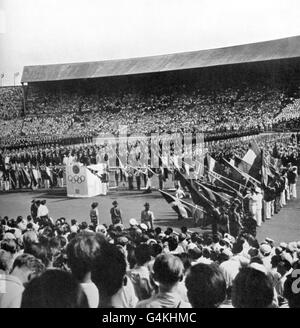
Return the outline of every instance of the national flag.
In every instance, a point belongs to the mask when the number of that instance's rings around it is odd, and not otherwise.
[[[1,79],[4,78],[4,73],[1,74]]]
[[[215,206],[212,200],[210,200],[206,197],[205,197],[201,191],[200,193],[190,179],[186,181],[186,186],[187,186],[191,194],[192,199],[194,203],[194,204],[198,205],[202,207],[208,212],[213,213],[215,210]]]
[[[193,207],[192,205],[188,205],[188,203],[184,202],[184,203],[179,199],[168,193],[159,189],[160,192],[164,198],[171,206],[174,211],[183,218],[187,218],[192,217],[192,213]]]
[[[247,173],[248,173],[257,156],[257,154],[250,148],[244,156],[242,160],[243,160],[244,163],[248,164],[249,167],[250,165],[250,167]]]
[[[206,198],[212,201],[216,206],[220,206],[223,202],[228,201],[230,201],[231,197],[226,194],[224,195],[220,193],[216,192],[203,184],[200,182],[196,182],[196,183],[200,188],[199,192],[200,191],[202,191]]]
[[[37,169],[33,168],[32,168],[30,172],[31,178],[31,179],[33,186],[37,186],[38,182],[38,173]]]
[[[250,177],[251,176],[255,179],[259,181],[262,181],[262,152],[260,152],[260,154],[256,156],[254,160],[248,173],[249,173]]]
[[[256,140],[252,140],[250,143],[250,148],[256,155],[257,157],[260,153],[260,149],[258,145],[257,144]]]
[[[241,157],[235,156],[235,161],[234,165],[241,171],[247,173],[249,173],[249,171],[251,168],[251,164],[243,159],[239,158]]]
[[[220,180],[227,185],[233,188],[238,191],[242,188],[246,186],[247,182],[247,180],[244,175],[228,162],[226,160],[222,160],[219,162],[215,160],[210,156],[208,154],[208,163],[209,171],[211,171],[217,174],[218,175],[218,179]]]

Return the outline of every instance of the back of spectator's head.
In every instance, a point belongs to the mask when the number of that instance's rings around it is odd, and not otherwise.
[[[18,251],[18,247],[17,243],[15,239],[5,239],[1,241],[1,249],[2,249],[12,254],[14,254]]]
[[[233,244],[232,250],[233,254],[238,254],[242,252],[243,250],[243,242],[242,242],[239,240],[237,241]]]
[[[88,308],[88,302],[85,294],[77,280],[69,273],[59,270],[48,270],[39,277],[35,278],[28,284],[23,293],[22,299],[21,308]]]
[[[174,285],[178,282],[182,280],[183,276],[184,269],[182,261],[177,257],[171,254],[160,254],[162,255],[158,255],[154,263],[153,269],[154,273],[154,279],[159,283],[166,286],[172,286]]]
[[[77,222],[77,220],[73,219],[71,221],[71,225],[75,225]]]
[[[286,260],[281,258],[279,262],[278,260],[277,267],[277,272],[281,274],[282,276],[286,274],[286,272],[288,272],[291,268],[292,266],[290,262]]]
[[[186,226],[182,226],[184,227],[181,227],[181,232],[184,234],[186,234],[188,230]]]
[[[181,259],[182,262],[184,267],[184,271],[186,272],[191,266],[191,261],[190,256],[186,253],[182,253],[180,254],[176,254],[174,255]]]
[[[161,245],[162,244],[157,243],[153,243],[150,247],[151,247],[151,254],[155,259],[157,255],[161,254],[161,253],[163,249]]]
[[[265,269],[261,264],[253,263],[257,268],[249,267],[242,267],[233,282],[232,295],[232,302],[234,307],[239,308],[264,308],[268,307],[272,304],[273,296],[273,287],[271,278],[266,274]]]
[[[10,268],[12,263],[12,257],[11,253],[8,252],[2,249],[0,249],[0,270],[4,271],[5,273],[9,273]]]
[[[125,277],[127,266],[124,254],[119,250],[117,246],[108,243],[104,243],[101,247],[99,254],[96,257],[93,264],[92,273],[92,279],[98,288],[100,295],[103,295],[106,299],[111,297],[118,292],[123,285]]]
[[[88,226],[87,222],[83,221],[80,226],[80,229],[83,230],[87,229],[88,227]]]
[[[194,261],[198,259],[202,256],[202,251],[199,247],[196,247],[192,248],[188,250],[188,254],[192,261]]]
[[[100,249],[100,246],[95,234],[91,233],[80,233],[74,238],[70,242],[67,247],[67,252],[68,264],[75,278],[81,283],[85,277],[92,269],[93,261]]]
[[[165,232],[165,235],[169,236],[170,235],[173,233],[173,229],[170,227],[168,227]]]
[[[27,253],[32,255],[38,259],[40,259],[45,266],[48,267],[50,264],[52,260],[50,249],[47,245],[40,242],[39,243],[29,244],[26,250]]]
[[[226,295],[226,283],[222,273],[218,266],[214,264],[209,265],[200,263],[191,267],[188,272],[185,282],[188,298],[191,304],[195,308],[213,308],[218,307],[220,303],[224,302]]]
[[[174,236],[170,236],[168,239],[168,246],[170,251],[172,251],[176,250],[176,249],[178,246],[178,241],[176,237]]]
[[[25,279],[26,281],[31,279],[42,274],[45,270],[45,265],[38,259],[32,255],[30,254],[23,253],[17,257],[16,258],[13,263],[11,271],[13,272],[14,270],[19,269],[23,270],[28,277],[28,279]]]
[[[135,256],[137,265],[141,266],[150,261],[151,259],[151,249],[149,245],[147,244],[141,244],[137,246],[135,250]]]
[[[204,247],[202,251],[202,256],[208,259],[210,258],[211,254],[211,252],[209,248],[205,247]]]
[[[271,260],[271,264],[272,268],[277,268],[279,261],[280,263],[281,257],[279,255],[276,255],[272,256]]]
[[[23,239],[24,251],[27,252],[27,250],[30,246],[30,245],[38,242],[38,237],[36,233],[37,232],[32,231],[28,231],[23,234]]]

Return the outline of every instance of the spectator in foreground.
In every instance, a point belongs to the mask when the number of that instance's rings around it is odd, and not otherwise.
[[[22,299],[21,308],[88,308],[88,302],[85,294],[80,285],[71,274],[60,270],[48,270],[39,277],[32,280],[28,285],[23,293]]]
[[[97,255],[94,261],[91,278],[96,285],[99,291],[99,300],[100,298],[99,307],[102,308],[113,308],[112,300],[114,295],[119,292],[119,291],[127,281],[126,273],[127,265],[124,254],[120,250],[119,248],[112,244],[104,243],[101,248],[99,255]]]
[[[233,282],[232,293],[232,303],[235,308],[268,308],[272,306],[274,292],[271,278],[267,274],[266,268],[262,265],[257,263],[252,263],[250,266],[241,268],[240,271],[236,277]]]
[[[0,276],[0,285],[5,287],[5,292],[0,292],[0,308],[19,308],[21,304],[22,294],[24,290],[24,286],[35,276],[40,274],[44,269],[44,267],[39,260],[37,260],[34,256],[24,253],[16,258],[13,264],[12,269],[10,274],[4,274]]]
[[[91,277],[92,265],[93,261],[100,249],[100,246],[95,234],[89,233],[81,233],[74,237],[70,242],[67,247],[67,252],[68,264],[71,270],[72,274],[77,280],[80,284],[87,297],[89,307],[93,308],[97,308],[99,304],[99,294],[96,285],[92,282]]]
[[[155,281],[159,284],[159,290],[157,294],[146,300],[142,301],[138,303],[137,308],[191,308],[190,304],[184,301],[180,293],[179,287],[179,283],[182,282],[184,269],[182,261],[178,257],[171,254],[160,254],[156,259],[154,263],[153,270],[154,272],[153,277]]]
[[[188,298],[193,308],[217,308],[225,300],[226,296],[226,283],[222,273],[218,266],[214,264],[209,264],[200,263],[191,267],[187,275],[185,282],[187,288],[187,292]]]

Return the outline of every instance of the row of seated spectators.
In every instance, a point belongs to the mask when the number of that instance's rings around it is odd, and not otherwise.
[[[0,87],[0,116],[1,120],[7,120],[14,119],[20,116],[22,109],[23,98],[22,89],[21,87]]]
[[[198,308],[233,307],[237,308],[300,307],[299,293],[293,293],[293,286],[296,282],[297,276],[292,276],[293,269],[300,269],[300,242],[276,242],[268,238],[259,243],[252,235],[244,233],[235,238],[227,234],[212,237],[209,233],[200,234],[188,231],[184,226],[178,233],[169,228],[165,231],[158,227],[152,230],[132,219],[128,228],[120,224],[108,226],[104,225],[90,226],[85,222],[78,224],[75,219],[69,222],[64,218],[57,219],[55,223],[51,218],[34,220],[29,215],[26,219],[20,216],[15,220],[7,217],[1,218],[0,245],[0,281],[6,289],[6,293],[0,293],[0,308],[9,307],[56,307],[65,308],[69,307],[158,308]]]
[[[217,87],[212,89],[182,84],[174,88],[160,88],[154,89],[150,92],[115,92],[104,94],[97,92],[90,94],[85,94],[72,90],[41,90],[30,87],[28,94],[28,108],[29,114],[24,118],[17,118],[10,109],[9,104],[0,109],[9,112],[10,117],[16,120],[2,120],[8,117],[2,114],[0,124],[0,136],[2,145],[9,145],[16,144],[24,139],[33,140],[47,136],[64,137],[62,136],[74,137],[104,133],[117,133],[120,125],[126,125],[128,134],[137,133],[147,134],[152,133],[174,133],[183,131],[187,132],[224,133],[235,131],[258,131],[272,128],[273,120],[291,99],[287,97],[284,88],[260,84],[254,85],[242,85],[238,87]],[[11,106],[15,103],[12,95]]]

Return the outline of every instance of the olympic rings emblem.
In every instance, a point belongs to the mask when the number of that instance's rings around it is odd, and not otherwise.
[[[73,176],[69,175],[68,177],[68,181],[74,184],[75,183],[81,184],[82,183],[85,181],[85,176],[79,176],[77,175]]]

